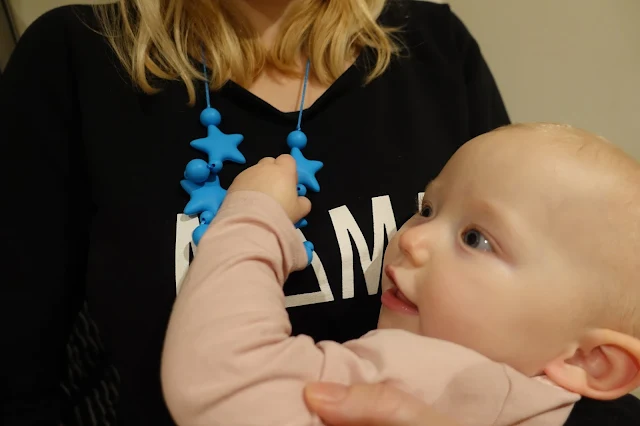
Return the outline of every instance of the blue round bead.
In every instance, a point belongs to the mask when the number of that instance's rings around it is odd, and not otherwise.
[[[223,161],[216,161],[207,166],[209,167],[209,168],[213,173],[217,174],[222,170],[223,166]]]
[[[302,184],[298,184],[297,186],[297,190],[298,196],[305,196],[307,192],[307,188],[303,185]]]
[[[218,126],[221,121],[221,116],[219,112],[215,109],[210,107],[206,107],[200,114],[200,119],[201,123],[205,126],[213,125],[214,126]]]
[[[201,224],[193,231],[192,236],[193,241],[196,246],[199,244],[200,240],[206,231],[208,227],[208,224]]]
[[[301,130],[295,130],[288,134],[287,143],[290,148],[295,148],[302,149],[306,146],[307,142],[307,137]]]
[[[184,174],[185,179],[196,183],[200,183],[204,182],[208,179],[210,172],[209,166],[205,160],[199,159],[194,159],[189,162],[186,166]]]
[[[212,212],[208,211],[203,211],[200,216],[200,220],[201,224],[210,224],[214,217],[214,215]]]
[[[314,246],[310,241],[304,241],[303,244],[305,248],[307,254],[308,264],[311,264],[313,256]]]

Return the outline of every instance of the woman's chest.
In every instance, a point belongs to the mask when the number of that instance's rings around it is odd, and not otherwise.
[[[308,138],[308,146],[302,151],[307,158],[322,161],[324,165],[317,175],[321,191],[309,194],[314,208],[308,218],[309,225],[300,231],[315,245],[315,258],[307,270],[292,275],[285,288],[295,331],[321,338],[332,337],[339,340],[338,322],[356,307],[368,306],[363,314],[369,320],[359,328],[366,331],[377,314],[377,297],[384,247],[395,231],[414,212],[417,195],[438,172],[460,143],[459,127],[442,118],[435,101],[420,109],[394,91],[368,94],[357,90],[332,99],[323,109],[305,111],[302,127]],[[191,235],[199,220],[182,212],[190,197],[180,186],[186,164],[194,158],[206,158],[188,143],[207,135],[207,131],[199,122],[200,107],[172,104],[168,92],[165,98],[134,97],[119,111],[85,111],[84,137],[96,214],[93,220],[88,269],[88,294],[94,301],[96,319],[112,339],[122,339],[117,330],[138,328],[136,335],[160,335],[181,282],[197,249],[191,242]],[[247,160],[245,165],[226,164],[218,176],[225,189],[239,172],[266,156],[276,156],[288,151],[285,137],[297,125],[295,116],[271,115],[259,106],[253,109],[214,97],[211,102],[222,114],[221,131],[244,135],[239,148]],[[143,305],[145,321],[134,320],[140,316]],[[120,306],[116,314],[112,306]]]

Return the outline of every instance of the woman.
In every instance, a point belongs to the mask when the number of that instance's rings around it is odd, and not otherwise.
[[[8,316],[2,327],[6,342],[1,405],[5,425],[74,423],[97,424],[110,410],[96,394],[115,401],[117,425],[173,425],[162,399],[159,380],[160,351],[173,300],[192,256],[192,233],[199,219],[182,214],[191,196],[179,186],[188,162],[204,156],[188,144],[207,135],[199,116],[209,102],[222,116],[218,129],[227,134],[241,134],[245,165],[225,165],[219,176],[223,189],[240,170],[264,157],[287,152],[287,135],[299,125],[298,111],[307,59],[312,70],[305,92],[301,128],[309,139],[303,155],[325,163],[317,176],[322,191],[310,194],[314,207],[303,233],[315,246],[313,265],[290,279],[285,290],[294,332],[341,341],[357,337],[374,327],[379,307],[378,281],[384,242],[412,212],[418,192],[465,140],[509,122],[499,92],[473,38],[447,6],[423,2],[371,0],[122,0],[118,7],[65,7],[46,14],[24,34],[3,76],[0,94],[0,126],[5,134],[0,150],[3,194],[11,207],[2,210],[4,270],[9,272],[0,296]],[[86,329],[85,314],[94,319],[104,345],[104,359],[86,362],[87,374],[66,360],[93,346],[79,333],[64,353],[74,321]],[[69,377],[64,388],[70,397],[61,399],[60,380]],[[101,384],[119,379],[112,392]],[[393,185],[396,180],[413,183],[408,187]],[[203,82],[206,70],[211,93]],[[85,300],[88,309],[77,316]]]

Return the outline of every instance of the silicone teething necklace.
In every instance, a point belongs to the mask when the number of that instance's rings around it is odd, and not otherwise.
[[[197,245],[208,226],[214,218],[226,195],[227,190],[221,187],[218,175],[222,171],[224,161],[229,161],[240,164],[246,164],[246,159],[237,147],[243,140],[243,134],[226,134],[220,131],[217,126],[221,123],[221,115],[210,103],[210,94],[206,64],[203,59],[206,101],[207,107],[200,113],[200,121],[207,129],[207,137],[193,140],[190,145],[208,156],[208,162],[202,159],[191,160],[186,166],[184,174],[185,179],[180,182],[181,186],[190,195],[190,200],[185,207],[184,213],[188,215],[199,215],[200,224],[193,232],[192,236],[193,242]],[[298,176],[297,192],[300,197],[306,195],[307,191],[319,192],[320,188],[315,175],[323,166],[323,162],[305,159],[301,151],[307,145],[307,137],[301,129],[302,116],[310,68],[310,60],[306,64],[297,127],[287,137],[287,144],[290,149],[290,153],[295,160]],[[314,247],[310,241],[304,242],[309,264],[311,261]],[[305,218],[295,224],[297,229],[308,225]]]

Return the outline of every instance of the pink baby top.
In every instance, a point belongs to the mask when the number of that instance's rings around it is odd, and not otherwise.
[[[212,426],[257,425],[292,426],[322,425],[321,421],[307,409],[303,397],[305,383],[316,381],[340,382],[344,384],[390,382],[415,395],[465,426],[506,425],[550,426],[563,424],[579,396],[562,389],[542,377],[530,378],[503,364],[494,362],[480,354],[459,345],[414,334],[401,330],[374,330],[358,339],[341,344],[330,341],[316,343],[308,336],[292,337],[282,289],[289,272],[306,267],[306,254],[299,235],[279,204],[264,194],[252,192],[236,192],[228,195],[216,218],[201,240],[195,257],[174,306],[165,342],[162,364],[162,382],[166,403],[179,426]]]

